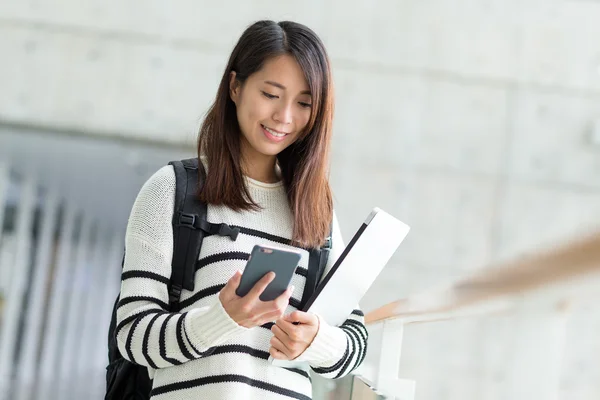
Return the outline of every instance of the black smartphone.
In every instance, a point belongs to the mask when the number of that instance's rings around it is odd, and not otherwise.
[[[270,301],[275,299],[283,293],[289,286],[294,273],[301,259],[301,255],[300,251],[255,245],[248,260],[242,275],[240,284],[236,290],[236,294],[241,297],[245,296],[264,275],[272,271],[276,274],[275,279],[270,283],[259,297],[261,301]]]

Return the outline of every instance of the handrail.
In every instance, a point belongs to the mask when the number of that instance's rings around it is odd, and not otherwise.
[[[473,312],[475,310],[489,310],[489,306],[504,309],[525,296],[536,293],[540,290],[556,290],[556,295],[563,295],[565,290],[579,290],[573,283],[580,285],[594,281],[589,277],[600,276],[600,231],[561,246],[556,246],[551,249],[532,256],[523,257],[491,268],[485,268],[468,277],[445,286],[389,303],[366,314],[365,321],[370,324],[390,319],[402,319],[408,322],[418,322],[451,318],[457,314]]]

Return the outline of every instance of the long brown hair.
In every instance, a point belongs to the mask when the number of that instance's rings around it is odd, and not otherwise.
[[[230,97],[229,87],[231,71],[235,71],[239,83],[243,84],[248,77],[261,69],[267,60],[285,54],[293,56],[303,71],[312,95],[312,105],[311,116],[307,126],[295,142],[277,156],[292,213],[294,218],[292,243],[307,248],[320,246],[328,233],[333,213],[333,203],[328,177],[329,156],[333,113],[333,86],[329,61],[324,45],[315,33],[304,25],[288,21],[278,22],[265,20],[254,23],[243,32],[230,57],[222,77],[215,100],[208,112],[199,132],[198,145],[198,157],[206,157],[208,168],[205,184],[199,195],[200,199],[207,203],[226,206],[234,210],[255,210],[260,207],[253,201],[246,186],[241,163],[240,131],[235,106]]]

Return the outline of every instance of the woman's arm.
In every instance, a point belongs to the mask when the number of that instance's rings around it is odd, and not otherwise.
[[[117,311],[117,341],[121,354],[129,361],[156,369],[170,367],[211,354],[211,348],[246,330],[230,318],[216,295],[214,300],[209,306],[180,313],[168,312],[168,285],[171,274],[171,265],[173,250],[173,234],[172,223],[175,187],[175,176],[172,166],[167,166],[155,173],[142,187],[133,206],[129,220],[126,235],[126,251],[123,269],[120,299]]]
[[[357,306],[340,327],[333,327],[317,316],[297,311],[279,320],[273,328],[274,336],[272,342],[271,355],[276,358],[291,359],[298,361],[306,361],[316,373],[330,379],[335,379],[343,377],[358,367],[364,360],[367,350],[368,332],[364,324],[364,315]],[[325,277],[345,248],[336,216],[334,214],[333,227],[333,247],[323,276]],[[292,325],[293,321],[300,322],[300,325]]]

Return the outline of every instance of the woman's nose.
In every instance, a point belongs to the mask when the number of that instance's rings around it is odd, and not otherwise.
[[[291,123],[293,119],[292,107],[291,106],[286,104],[278,108],[273,116],[273,119],[279,123],[283,124],[287,124],[286,125]]]

